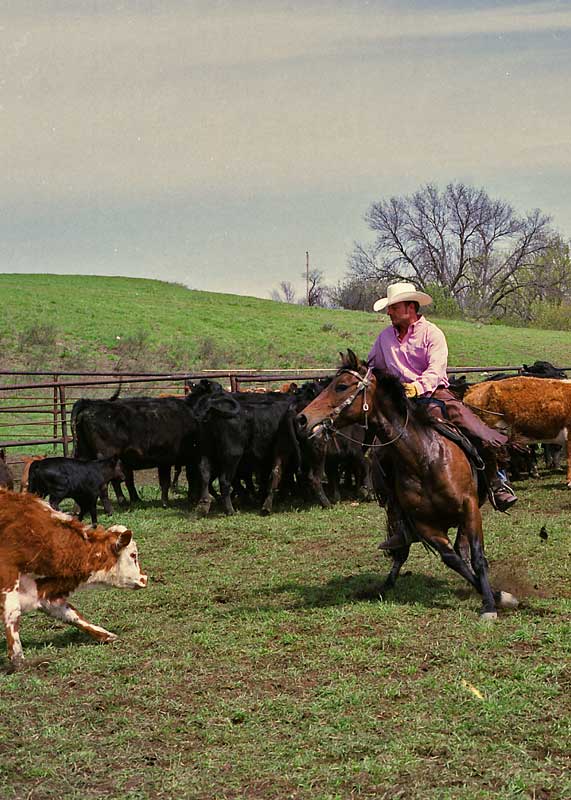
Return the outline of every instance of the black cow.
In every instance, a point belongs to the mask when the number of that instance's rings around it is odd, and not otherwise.
[[[200,515],[208,514],[212,500],[209,489],[213,479],[218,478],[221,498],[224,510],[229,515],[235,513],[231,497],[232,489],[242,479],[252,486],[252,475],[257,478],[260,494],[265,495],[269,490],[270,476],[275,466],[276,455],[284,447],[290,452],[295,452],[297,444],[293,422],[295,416],[289,413],[294,400],[290,394],[278,392],[259,393],[237,392],[231,395],[239,409],[238,415],[222,419],[210,417],[201,421],[198,434],[200,455],[199,468],[201,483],[201,492],[197,510]]]
[[[167,505],[172,465],[189,465],[199,463],[197,446],[199,425],[211,412],[219,418],[238,414],[238,405],[218,383],[202,379],[185,398],[169,397],[135,397],[119,399],[117,393],[108,400],[79,400],[74,404],[71,417],[76,457],[92,458],[114,455],[120,456],[131,503],[140,499],[134,484],[133,471],[158,467],[163,507]],[[126,502],[118,480],[112,483],[120,502]]]
[[[315,499],[325,508],[329,508],[331,504],[323,488],[328,443],[324,440],[310,440],[299,434],[296,418],[298,413],[321,392],[331,379],[325,378],[314,381],[309,381],[299,386],[292,384],[287,384],[287,394],[290,398],[290,404],[280,424],[273,448],[270,478],[262,508],[262,514],[270,514],[273,508],[274,499],[285,477],[290,486],[302,490],[303,499]]]
[[[9,468],[6,462],[5,449],[0,449],[0,486],[11,490],[13,489],[13,477]]]
[[[71,458],[55,457],[35,461],[30,465],[29,476],[29,491],[43,498],[48,496],[51,507],[59,511],[59,503],[65,498],[72,498],[79,507],[79,519],[82,520],[85,514],[89,512],[93,526],[97,524],[97,501],[100,496],[105,512],[111,514],[111,509],[108,497],[108,483],[112,480],[124,480],[124,475],[117,457],[113,457],[94,461],[84,461]]]
[[[341,432],[337,431],[335,437],[328,443],[325,462],[325,472],[327,479],[327,489],[328,495],[333,503],[341,501],[342,489],[346,495],[369,501],[372,497],[372,485],[370,471],[370,462],[366,455],[366,445],[371,444],[372,438],[367,436],[367,430],[362,426],[357,424],[345,427]]]
[[[548,378],[551,379],[564,379],[567,377],[565,372],[553,366],[550,362],[544,361],[535,361],[534,364],[529,366],[523,363],[523,370],[522,375],[527,376]]]
[[[341,434],[332,439],[309,439],[299,432],[295,418],[328,384],[332,378],[324,378],[288,388],[294,399],[287,416],[292,417],[297,440],[297,447],[291,447],[291,436],[278,438],[274,453],[270,485],[261,513],[271,513],[274,497],[284,476],[293,478],[304,499],[317,500],[324,509],[341,500],[341,481],[347,490],[354,491],[356,497],[367,499],[370,494],[369,464],[363,448],[365,431],[361,426],[352,426]],[[327,494],[322,482],[327,479]]]

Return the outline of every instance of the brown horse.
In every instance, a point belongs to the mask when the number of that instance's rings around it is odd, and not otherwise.
[[[480,504],[486,496],[478,494],[478,480],[472,465],[460,446],[438,432],[426,411],[407,399],[398,380],[359,361],[352,351],[348,350],[342,365],[330,385],[297,416],[300,431],[310,436],[323,436],[354,423],[365,424],[376,437],[376,451],[381,454],[380,463],[392,477],[387,508],[389,530],[405,529],[408,540],[421,540],[438,553],[445,564],[466,579],[483,596],[481,619],[497,618],[496,606],[515,608],[517,600],[507,592],[492,592],[489,582],[484,547]],[[411,548],[407,545],[391,551],[394,562],[382,588],[392,588]],[[455,547],[451,544],[448,534],[450,527],[458,530]],[[469,544],[470,564],[463,556],[463,542]]]

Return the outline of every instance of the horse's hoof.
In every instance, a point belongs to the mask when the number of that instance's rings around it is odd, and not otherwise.
[[[519,605],[519,601],[515,596],[508,592],[500,591],[496,600],[496,604],[501,608],[506,609],[516,609]]]
[[[497,616],[497,612],[493,611],[495,612],[482,612],[479,617],[480,621],[485,622],[491,622],[496,620],[498,615]]]

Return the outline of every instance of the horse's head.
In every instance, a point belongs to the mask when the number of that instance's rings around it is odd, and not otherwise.
[[[297,417],[297,425],[301,433],[312,436],[322,436],[327,429],[341,428],[356,422],[362,422],[368,409],[367,400],[374,390],[375,378],[366,362],[359,361],[354,352],[349,349],[346,354],[341,354],[342,364],[331,382]]]

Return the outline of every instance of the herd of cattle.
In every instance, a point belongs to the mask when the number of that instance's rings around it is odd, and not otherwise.
[[[167,506],[172,469],[186,469],[190,498],[196,500],[198,513],[206,515],[216,495],[226,514],[233,514],[236,498],[243,504],[255,498],[264,514],[271,513],[277,492],[300,493],[326,507],[338,500],[342,489],[367,499],[371,496],[367,430],[360,426],[345,428],[335,440],[309,439],[299,434],[295,418],[325,386],[326,379],[267,393],[227,392],[217,382],[201,380],[186,397],[113,397],[106,400],[78,399],[72,410],[74,458],[31,458],[21,478],[21,492],[16,493],[4,452],[0,450],[0,609],[4,622],[11,666],[18,669],[24,659],[18,632],[20,614],[36,609],[76,626],[100,641],[111,641],[115,635],[86,621],[68,602],[68,595],[81,585],[95,584],[142,588],[148,583],[138,564],[137,550],[130,531],[118,525],[105,530],[97,524],[97,500],[101,499],[106,513],[112,513],[107,484],[112,484],[120,502],[126,502],[120,484],[125,481],[131,503],[139,499],[134,481],[134,471],[157,467],[163,505]],[[516,445],[511,461],[536,442],[568,443],[567,485],[571,488],[571,457],[567,432],[571,425],[571,381],[547,362],[536,362],[523,376],[490,380],[470,386],[463,378],[452,382],[453,389],[491,426],[505,430]],[[78,504],[79,519],[59,512],[59,502],[70,497]],[[91,518],[92,526],[80,522],[87,513]]]
[[[74,458],[36,458],[25,468],[21,486],[42,497],[47,497],[56,511],[62,499],[71,497],[78,504],[80,519],[89,512],[93,523],[97,522],[96,501],[101,498],[106,513],[112,512],[107,490],[110,482],[121,504],[127,503],[121,485],[125,483],[131,504],[140,500],[133,475],[136,471],[157,468],[163,507],[168,505],[172,469],[187,471],[189,500],[196,503],[198,514],[207,515],[216,496],[226,514],[233,514],[236,501],[243,507],[256,502],[264,515],[271,513],[277,492],[315,500],[325,507],[339,500],[342,492],[352,492],[363,498],[369,498],[369,464],[362,447],[365,431],[357,426],[337,442],[327,443],[304,439],[297,432],[295,417],[323,388],[323,380],[288,386],[287,391],[258,393],[225,391],[220,384],[210,380],[200,380],[185,397],[114,397],[104,400],[80,399],[73,405],[71,419],[74,441]]]
[[[257,505],[263,514],[271,514],[277,494],[318,503],[326,509],[343,495],[365,500],[372,497],[367,431],[355,425],[332,440],[308,439],[297,431],[296,417],[323,389],[329,378],[262,393],[225,391],[219,383],[201,379],[185,397],[119,397],[119,391],[109,399],[79,399],[72,408],[71,423],[74,440],[74,458],[33,458],[24,470],[21,487],[44,498],[57,510],[63,498],[72,498],[77,504],[80,521],[87,513],[96,525],[99,498],[107,515],[113,513],[107,490],[111,482],[120,504],[139,502],[134,475],[137,470],[157,469],[163,507],[168,505],[173,467],[176,482],[182,468],[186,471],[189,499],[200,515],[207,515],[215,498],[226,514],[233,514],[236,502],[242,507]],[[504,465],[513,478],[537,475],[537,442],[544,443],[547,464],[558,463],[571,421],[571,385],[562,371],[540,360],[516,377],[499,375],[480,383],[469,384],[464,377],[452,380],[451,388],[492,427],[506,431],[515,447],[509,447]],[[0,487],[14,484],[0,452]],[[571,486],[571,457],[567,457],[567,481]],[[122,491],[123,481],[129,494],[128,501]]]

